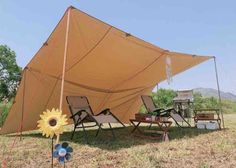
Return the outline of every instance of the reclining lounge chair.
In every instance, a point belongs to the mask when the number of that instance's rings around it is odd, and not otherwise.
[[[100,130],[100,129],[105,130],[111,130],[114,139],[115,137],[115,135],[112,128],[111,123],[120,123],[124,128],[125,126],[116,116],[111,113],[110,109],[105,109],[98,114],[94,115],[94,114],[87,98],[88,97],[82,96],[67,96],[66,99],[71,113],[71,117],[69,118],[73,119],[74,125],[74,129],[71,138],[72,140],[76,129],[77,128],[82,128],[84,133],[84,135],[86,142],[88,142],[85,128],[91,127],[98,126],[98,129],[96,135],[97,136]],[[84,125],[85,122],[95,122],[95,125],[91,125],[87,126]],[[109,125],[110,129],[105,129],[101,126],[106,123]]]
[[[151,96],[146,95],[142,95],[141,97],[144,105],[145,105],[146,110],[147,108],[148,113],[156,112],[157,114],[157,116],[161,117],[165,117],[172,118],[175,122],[177,126],[181,128],[186,128],[179,123],[179,122],[186,123],[188,128],[192,126],[179,114],[177,112],[174,108],[165,109],[161,108],[157,108]],[[151,125],[150,126],[151,128]]]

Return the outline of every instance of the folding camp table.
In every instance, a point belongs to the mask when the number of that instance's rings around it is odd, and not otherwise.
[[[216,109],[212,108],[214,109],[195,109],[194,112],[195,116],[194,114],[194,119],[195,125],[196,125],[198,121],[216,121],[218,124],[219,125],[219,129],[221,129],[221,123],[220,112],[219,114],[220,109]],[[216,118],[215,116],[216,113]]]
[[[147,120],[144,120],[130,119],[131,124],[134,126],[133,130],[130,132],[132,133],[136,130],[142,134],[144,134],[146,132],[152,133],[161,134],[161,137],[163,141],[167,141],[169,140],[168,133],[169,130],[172,123],[171,121],[164,121],[154,120],[156,121],[149,120],[151,121]],[[149,130],[141,131],[139,128],[139,127],[141,123],[155,124],[159,125],[157,126],[162,130],[160,131],[153,130]]]

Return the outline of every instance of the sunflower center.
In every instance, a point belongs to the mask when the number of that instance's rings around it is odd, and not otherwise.
[[[57,120],[55,119],[50,119],[49,121],[49,125],[53,127],[54,126],[56,126],[57,122]]]

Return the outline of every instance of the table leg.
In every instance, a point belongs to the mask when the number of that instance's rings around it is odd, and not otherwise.
[[[158,123],[159,128],[163,131],[162,138],[163,141],[169,141],[168,130],[170,129],[171,123],[165,124],[167,123],[159,123],[161,124]]]
[[[169,139],[168,132],[164,132],[162,136],[162,140],[165,141],[169,141]]]
[[[139,123],[136,125],[135,124],[132,120],[131,122],[134,127],[134,129],[130,132],[133,133],[136,129],[140,132],[142,131],[137,127],[139,126],[141,122],[137,122]]]

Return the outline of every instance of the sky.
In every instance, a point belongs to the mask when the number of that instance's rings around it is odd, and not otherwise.
[[[22,68],[28,63],[46,40],[64,13],[67,7],[71,5],[93,16],[144,40],[165,49],[172,51],[182,52],[191,54],[202,55],[216,56],[221,90],[236,94],[236,0],[176,0],[76,0],[69,0],[65,1],[53,0],[42,0],[38,1],[26,0],[0,0],[0,44],[5,44],[15,51],[17,56],[17,62]],[[217,88],[213,60],[209,60],[193,68],[173,77],[173,81],[170,85],[165,81],[159,84],[159,87],[175,89],[175,90],[190,89],[198,87]]]

